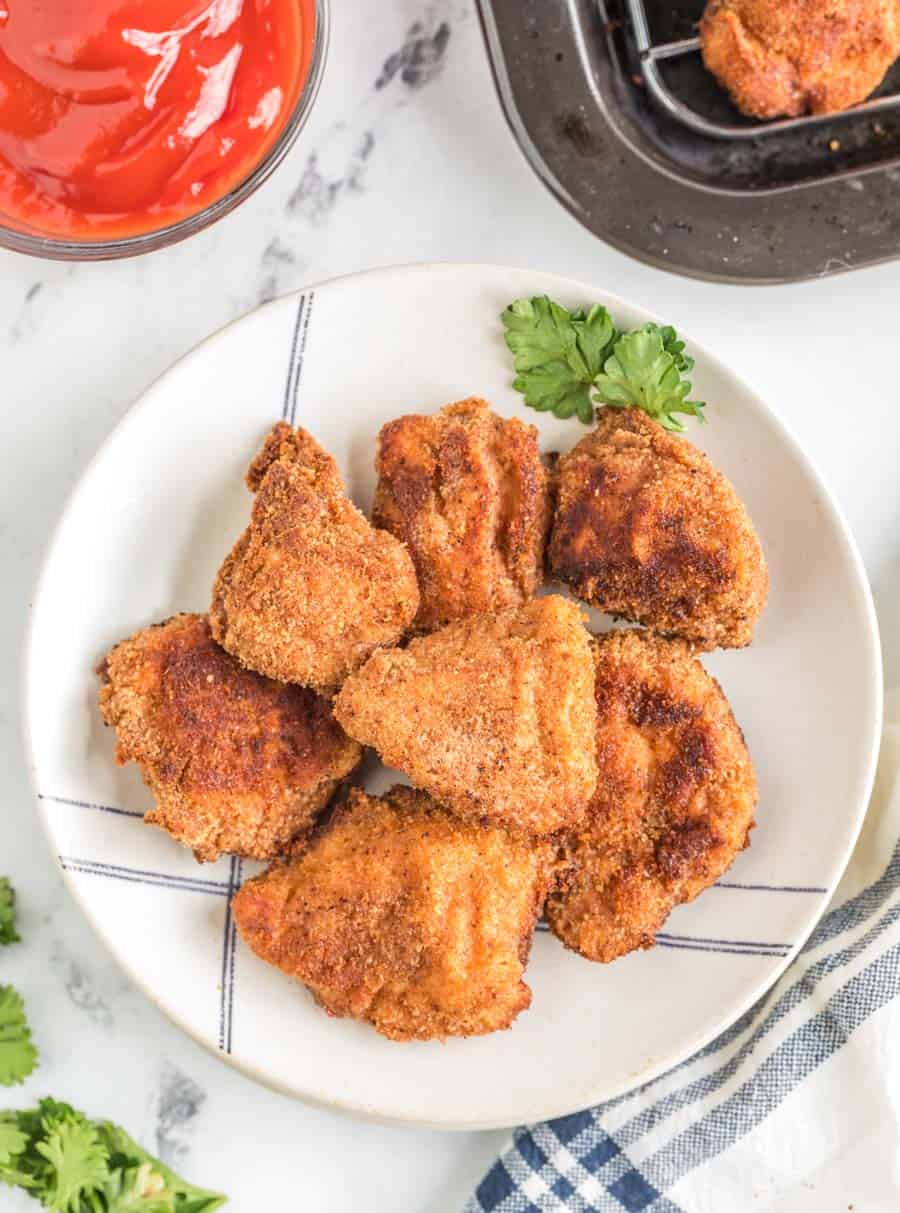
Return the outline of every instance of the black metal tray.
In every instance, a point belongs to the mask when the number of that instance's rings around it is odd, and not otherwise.
[[[895,68],[871,103],[845,114],[761,124],[742,118],[701,64],[694,35],[703,0],[662,3],[652,0],[477,0],[502,107],[523,150],[539,177],[582,223],[609,243],[649,263],[691,276],[736,282],[784,282],[826,275],[900,257],[900,67]]]

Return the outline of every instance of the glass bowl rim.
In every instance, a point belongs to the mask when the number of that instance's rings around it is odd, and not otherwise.
[[[282,163],[308,120],[322,80],[330,38],[331,13],[330,0],[315,0],[316,25],[312,51],[307,77],[290,117],[272,147],[248,175],[226,194],[194,214],[160,228],[132,236],[109,239],[70,239],[28,232],[7,226],[0,216],[0,248],[39,258],[62,261],[104,261],[136,256],[174,245],[208,227],[235,209],[256,191]]]

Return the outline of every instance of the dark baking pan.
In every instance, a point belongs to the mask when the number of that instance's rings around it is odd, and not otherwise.
[[[646,262],[690,276],[735,282],[782,282],[817,277],[885,261],[900,255],[900,68],[895,70],[869,104],[843,114],[760,124],[741,117],[702,65],[694,33],[703,0],[674,4],[635,0],[477,0],[497,87],[506,116],[532,167],[552,192],[584,225],[606,241]]]

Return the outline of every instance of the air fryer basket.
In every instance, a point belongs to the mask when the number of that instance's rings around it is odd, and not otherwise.
[[[845,114],[760,123],[741,117],[701,63],[695,29],[704,0],[662,3],[657,0],[478,0],[496,81],[506,115],[534,169],[565,205],[594,233],[641,259],[684,274],[737,282],[788,281],[825,275],[893,258],[900,253],[900,69],[895,69],[873,100]]]

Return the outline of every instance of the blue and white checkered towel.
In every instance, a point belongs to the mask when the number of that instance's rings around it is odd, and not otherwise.
[[[775,986],[732,1027],[683,1065],[627,1095],[580,1113],[516,1131],[511,1144],[480,1183],[465,1213],[526,1213],[563,1210],[620,1213],[896,1213],[900,1210],[900,999],[900,767],[900,691],[886,699],[884,740],[872,804],[853,857],[831,905],[799,955]]]

